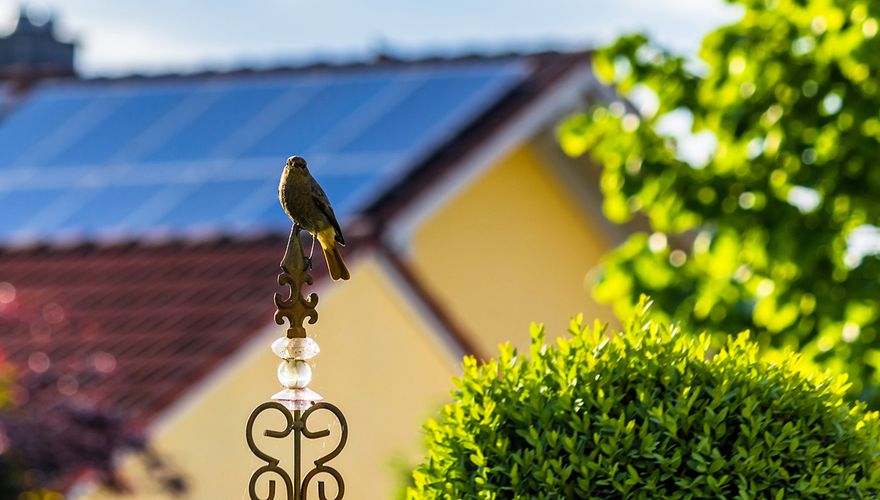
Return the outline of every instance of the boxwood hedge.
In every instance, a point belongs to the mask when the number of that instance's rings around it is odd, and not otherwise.
[[[480,364],[472,358],[465,359],[463,376],[456,380],[455,401],[445,407],[440,418],[427,423],[428,451],[424,461],[414,472],[408,498],[540,498],[880,498],[880,429],[877,412],[868,412],[863,404],[844,401],[845,380],[825,374],[811,373],[796,354],[781,356],[774,362],[760,358],[746,333],[731,339],[720,352],[711,353],[707,337],[689,335],[672,326],[650,320],[649,305],[643,300],[634,318],[620,331],[609,334],[597,324],[589,329],[580,318],[572,321],[569,337],[545,346],[542,327],[533,326],[530,356],[522,356],[508,345],[502,347],[499,359]]]

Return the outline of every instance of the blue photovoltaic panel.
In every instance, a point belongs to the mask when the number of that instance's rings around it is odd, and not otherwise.
[[[360,108],[368,103],[382,90],[391,84],[390,80],[373,77],[362,81],[333,82],[323,88],[298,110],[288,116],[251,146],[240,153],[240,157],[287,157],[294,151],[304,155],[318,141],[330,135],[332,131]]]
[[[39,87],[0,124],[0,240],[25,236],[50,239],[56,234],[135,236],[157,232],[182,234],[203,229],[234,232],[245,230],[288,230],[289,223],[277,201],[277,183],[287,155],[302,154],[332,201],[340,220],[354,214],[420,161],[497,102],[525,75],[525,64],[514,60],[316,71],[312,73],[168,80],[139,80],[56,84]]]
[[[210,181],[198,186],[182,200],[179,204],[157,221],[160,227],[178,228],[183,227],[200,227],[219,224],[228,213],[242,202],[247,201],[262,186],[266,186],[266,181]]]
[[[139,160],[147,162],[179,161],[195,161],[206,158],[215,157],[216,151],[230,138],[248,124],[255,115],[264,112],[269,105],[277,101],[287,92],[291,91],[289,84],[285,85],[278,84],[271,86],[255,85],[251,87],[244,86],[222,92],[218,90],[212,91],[218,94],[217,99],[212,105],[183,128],[179,130],[166,142],[159,144],[146,154],[140,156]]]
[[[0,123],[0,168],[14,166],[21,155],[31,148],[38,147],[39,143],[63,127],[71,117],[83,109],[96,99],[94,95],[86,96],[65,96],[50,92],[47,96],[35,96],[31,102],[12,112]]]
[[[480,93],[493,79],[493,75],[481,72],[446,76],[427,79],[406,97],[394,105],[390,111],[381,115],[361,134],[340,149],[344,152],[368,152],[403,151],[431,133],[438,124],[455,117],[451,115],[460,110],[466,110],[472,99],[482,97]]]
[[[28,228],[27,223],[44,209],[65,194],[65,189],[29,189],[12,191],[0,195],[0,220],[6,233],[24,232]],[[36,228],[30,228],[32,232],[36,232]]]
[[[131,95],[114,96],[93,105],[110,107],[109,114],[47,162],[47,166],[99,165],[104,164],[123,151],[130,144],[159,120],[170,112],[192,93],[192,89],[161,90],[157,91],[151,89]]]
[[[61,221],[55,228],[62,230],[77,230],[87,232],[93,231],[98,232],[115,230],[120,227],[128,216],[139,209],[152,198],[165,186],[149,185],[126,186],[122,185],[103,189],[87,197],[87,202],[72,211],[69,216]]]

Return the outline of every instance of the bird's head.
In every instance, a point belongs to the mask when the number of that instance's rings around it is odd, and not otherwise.
[[[297,156],[292,156],[288,158],[286,166],[291,169],[307,171],[307,164],[305,159],[301,157]]]

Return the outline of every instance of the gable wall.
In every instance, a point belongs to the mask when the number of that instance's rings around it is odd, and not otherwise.
[[[519,349],[528,347],[530,322],[544,322],[549,339],[567,330],[569,318],[581,312],[588,318],[611,320],[610,310],[592,300],[586,279],[610,244],[604,230],[596,225],[595,214],[589,218],[578,201],[554,173],[554,168],[535,146],[528,144],[518,148],[486,171],[475,181],[455,194],[413,234],[410,258],[415,272],[446,309],[475,339],[482,354],[495,355],[498,343],[510,340]]]

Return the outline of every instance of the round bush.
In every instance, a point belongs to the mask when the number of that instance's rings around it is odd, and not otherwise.
[[[588,329],[579,318],[571,323],[572,336],[545,347],[542,327],[533,327],[530,357],[521,356],[509,346],[502,346],[500,358],[481,365],[468,357],[463,376],[456,381],[455,401],[444,408],[441,418],[427,423],[428,456],[414,473],[409,498],[793,498],[880,498],[880,429],[877,412],[868,412],[862,403],[850,404],[844,400],[845,380],[810,372],[795,354],[780,356],[778,362],[762,361],[744,333],[713,355],[708,338],[687,335],[673,327],[648,320],[648,305],[643,301],[635,318],[622,331],[609,335],[597,324]]]

